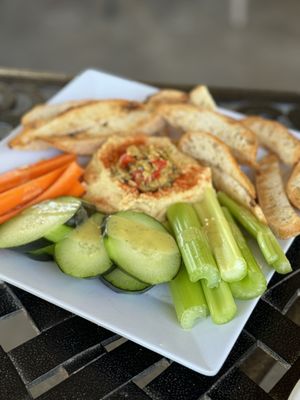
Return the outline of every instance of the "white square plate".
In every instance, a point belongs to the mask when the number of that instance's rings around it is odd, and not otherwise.
[[[209,318],[198,323],[191,331],[185,331],[180,328],[175,315],[167,285],[160,285],[146,293],[138,296],[115,293],[103,285],[98,279],[80,280],[64,275],[53,262],[37,262],[9,250],[1,250],[0,278],[31,293],[112,331],[198,372],[207,375],[215,375],[223,364],[256,304],[258,299],[242,302],[237,302],[238,308],[237,316],[230,323],[220,326],[213,324]],[[58,93],[50,102],[55,103],[73,99],[96,98],[120,98],[136,100],[143,100],[147,96],[156,92],[156,88],[93,70],[87,70],[77,77]],[[8,138],[0,144],[0,172],[56,154],[54,150],[36,152],[11,150],[6,145]],[[260,255],[254,243],[253,249],[265,272],[267,279],[270,279],[274,271],[267,267]],[[280,242],[286,252],[292,241]],[[239,119],[238,114],[223,110],[226,114]],[[16,134],[16,129],[9,138]]]

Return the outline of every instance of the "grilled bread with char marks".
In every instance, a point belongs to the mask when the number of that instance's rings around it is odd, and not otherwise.
[[[23,131],[10,142],[10,146],[14,148],[36,148],[36,141],[44,146],[46,143],[69,152],[80,154],[92,154],[103,142],[111,134],[127,135],[134,131],[149,135],[160,132],[164,126],[162,117],[148,110],[144,104],[138,102],[123,100],[97,100],[76,106],[72,106],[67,109],[59,108],[53,108],[52,104],[48,113],[44,108],[41,113],[44,117],[40,120],[31,116],[24,117],[25,121],[31,121],[30,125],[25,125]],[[50,119],[45,118],[45,115],[51,115]]]

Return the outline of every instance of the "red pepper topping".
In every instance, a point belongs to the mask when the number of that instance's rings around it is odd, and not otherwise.
[[[164,159],[156,159],[152,161],[152,165],[153,163],[159,171],[164,168],[166,167],[167,163],[168,162]]]
[[[136,159],[132,156],[126,153],[125,153],[120,157],[119,162],[121,167],[126,168],[128,165],[129,164],[134,162],[135,160]]]

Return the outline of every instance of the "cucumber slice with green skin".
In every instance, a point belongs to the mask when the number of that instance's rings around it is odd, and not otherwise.
[[[100,277],[103,283],[109,287],[113,290],[119,293],[130,293],[128,294],[137,293],[143,293],[151,288],[152,286],[146,283],[142,282],[131,276],[117,267],[116,268]]]
[[[46,239],[50,241],[51,242],[56,243],[65,238],[69,233],[73,231],[74,230],[70,227],[64,224],[59,226],[58,226],[53,229],[45,234],[44,237]]]
[[[25,253],[29,258],[39,261],[48,261],[53,260],[54,252],[54,246],[52,243],[51,245]]]
[[[45,236],[50,231],[56,227],[61,225],[68,221],[77,211],[81,204],[80,199],[66,196],[51,200],[48,200],[28,208],[10,220],[0,225],[0,248],[11,248],[27,244],[35,241]]]
[[[15,251],[19,253],[25,253],[33,251],[38,250],[47,246],[49,246],[54,243],[44,238],[40,238],[32,242],[19,246],[8,248],[11,250]]]
[[[119,216],[130,220],[141,224],[151,229],[158,230],[163,232],[167,232],[167,229],[165,228],[163,224],[162,224],[154,218],[148,215],[141,212],[129,211],[121,211],[116,214]]]
[[[78,210],[74,215],[74,216],[67,221],[65,225],[72,228],[75,228],[80,225],[85,221],[88,219],[88,214],[84,208],[84,207],[81,206]]]
[[[41,249],[52,245],[52,244],[61,240],[68,234],[74,229],[72,229],[64,224],[56,227],[50,231],[46,233],[46,234],[43,238],[39,239],[36,240],[27,244],[11,248],[11,250],[13,250],[20,253],[25,253],[25,254],[40,250]]]
[[[143,214],[139,213],[140,222],[125,218],[123,213],[117,213],[106,218],[106,225],[104,235],[104,243],[108,253],[113,262],[126,272],[139,280],[152,285],[170,281],[177,273],[180,267],[181,257],[178,247],[173,237],[164,229],[157,229],[149,228],[148,216],[145,216],[145,223],[143,223]]]
[[[55,244],[55,250],[54,254],[55,260],[60,268],[63,272],[74,277],[81,278],[95,277],[109,270],[112,264],[105,249],[101,235],[100,227],[103,219],[103,215],[99,213],[95,213],[81,225],[73,230],[67,237]]]

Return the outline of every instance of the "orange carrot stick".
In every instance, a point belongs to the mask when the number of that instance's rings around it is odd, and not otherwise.
[[[26,166],[11,170],[0,175],[0,193],[5,191],[16,186],[38,177],[58,168],[71,162],[75,160],[76,156],[72,154],[64,154],[49,159],[40,161],[36,163]]]
[[[23,207],[18,208],[20,209],[15,209],[2,215],[0,215],[0,224],[1,224],[10,219],[19,213],[25,208],[27,208],[23,206]]]
[[[30,206],[38,203],[45,200],[61,196],[62,195],[72,195],[78,197],[82,194],[78,187],[76,194],[70,192],[73,186],[77,187],[77,182],[81,185],[78,181],[79,177],[83,175],[83,170],[76,162],[72,162],[65,170],[57,180],[43,192],[38,196],[34,198],[30,201],[0,216],[0,224],[8,220],[21,212],[21,211]]]
[[[22,205],[29,202],[34,198],[38,196],[50,186],[62,173],[65,169],[65,166],[63,166],[37,178],[23,184],[15,187],[0,194],[0,215],[2,215],[18,206]]]
[[[74,183],[82,176],[84,171],[76,162],[71,162],[65,170],[61,175],[56,182],[55,182],[50,186],[40,195],[31,202],[30,201],[30,205],[34,203],[35,204],[38,202],[68,194]]]
[[[73,185],[69,192],[68,191],[68,195],[76,197],[81,197],[85,192],[86,191],[84,187],[81,183],[82,182],[76,181]]]

